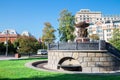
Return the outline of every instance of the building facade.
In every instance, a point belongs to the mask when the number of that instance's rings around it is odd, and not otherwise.
[[[86,22],[90,23],[90,26],[88,28],[89,35],[96,34],[99,36],[100,40],[102,40],[109,41],[109,40],[112,36],[113,29],[115,28],[119,28],[120,30],[120,15],[105,15],[107,16],[101,15],[103,14],[99,11],[91,11],[88,9],[82,9],[76,13],[75,18],[75,22],[77,23],[85,21]]]
[[[12,43],[17,39],[18,35],[16,31],[11,29],[7,29],[9,30],[4,30],[4,31],[0,33],[0,42],[4,42],[8,41],[8,40]]]
[[[9,40],[12,44],[18,37],[19,36],[23,36],[34,37],[32,34],[27,31],[24,31],[19,35],[15,30],[11,29],[7,29],[1,32],[0,33],[0,42],[4,42],[4,43]]]
[[[21,34],[21,36],[25,36],[32,37],[33,35],[27,31],[23,31]]]

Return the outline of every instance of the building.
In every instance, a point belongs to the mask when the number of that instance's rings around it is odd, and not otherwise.
[[[94,22],[98,19],[96,18],[101,18],[102,15],[101,12],[92,12],[88,9],[82,9],[76,13],[75,17],[76,23],[85,21],[88,22]]]
[[[99,36],[100,40],[102,40],[109,41],[109,40],[112,36],[113,29],[115,28],[119,28],[120,30],[120,15],[108,15],[104,16],[100,11],[91,11],[88,9],[82,9],[76,13],[75,18],[75,22],[77,23],[85,21],[86,22],[90,23],[90,26],[88,28],[89,35],[96,34]]]
[[[15,30],[11,29],[7,29],[2,32],[0,32],[0,42],[5,42],[9,40],[10,40],[12,44],[16,39],[17,39],[19,35]],[[27,31],[23,31],[21,34],[21,36],[24,36],[33,37],[33,35]]]
[[[4,30],[4,31],[0,33],[0,42],[5,42],[9,40],[11,41],[12,44],[16,39],[17,39],[18,35],[16,31],[11,29],[6,29],[8,30]]]
[[[32,34],[27,31],[23,31],[21,34],[21,36],[25,36],[32,37]]]

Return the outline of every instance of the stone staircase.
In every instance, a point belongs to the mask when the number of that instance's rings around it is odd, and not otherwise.
[[[114,47],[109,43],[106,43],[106,48],[108,51],[108,53],[109,51],[111,55],[115,57],[119,60],[120,60],[120,50],[119,50]]]

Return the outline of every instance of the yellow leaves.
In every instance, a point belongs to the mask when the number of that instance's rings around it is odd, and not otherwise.
[[[55,31],[55,30],[49,22],[45,22],[44,24],[45,26],[43,30],[42,41],[47,42],[53,42],[53,40],[55,37],[54,33]]]

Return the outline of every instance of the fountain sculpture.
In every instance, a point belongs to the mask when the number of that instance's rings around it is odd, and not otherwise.
[[[89,25],[90,24],[85,22],[81,22],[77,24],[75,24],[75,34],[76,36],[75,41],[78,42],[89,42],[88,33],[87,28]]]

